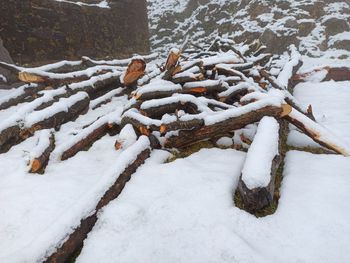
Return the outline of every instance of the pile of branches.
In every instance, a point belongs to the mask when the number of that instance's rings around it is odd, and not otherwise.
[[[107,133],[118,134],[115,149],[124,150],[137,142],[139,137],[147,137],[151,148],[171,150],[180,150],[205,140],[219,141],[223,138],[233,138],[234,147],[247,151],[247,157],[238,186],[238,190],[248,211],[255,212],[271,204],[273,197],[276,172],[284,157],[282,146],[287,135],[288,122],[331,152],[348,156],[350,152],[335,135],[317,123],[313,115],[311,105],[301,105],[291,93],[292,79],[301,64],[301,57],[295,47],[291,47],[289,60],[276,72],[276,63],[277,57],[265,52],[266,47],[257,41],[247,44],[236,45],[232,40],[219,37],[206,49],[171,49],[164,64],[155,66],[155,56],[137,57],[125,60],[98,61],[85,57],[78,61],[64,61],[35,68],[25,68],[0,62],[0,66],[12,72],[21,83],[9,96],[0,98],[0,110],[23,104],[15,114],[0,122],[0,152],[7,152],[10,148],[39,132],[37,146],[32,151],[28,170],[33,173],[43,172],[53,150],[61,161],[67,160],[80,151],[84,150]],[[129,99],[123,110],[110,113],[82,128],[71,140],[60,145],[55,144],[55,134],[62,125],[84,115],[117,97],[126,95]]]
[[[89,217],[82,219],[79,225],[66,240],[45,262],[65,262],[81,248],[84,239],[97,221],[97,213],[112,200],[116,198],[137,168],[150,156],[152,149],[162,149],[170,151],[181,151],[194,144],[209,140],[219,145],[230,146],[247,152],[237,190],[246,210],[254,213],[273,203],[276,172],[283,161],[289,124],[293,125],[331,153],[349,156],[350,152],[338,137],[317,123],[313,115],[312,106],[300,104],[291,92],[294,85],[308,79],[314,72],[301,75],[295,74],[301,65],[301,55],[291,46],[289,58],[283,63],[279,57],[265,52],[266,47],[259,42],[236,44],[232,40],[219,37],[208,48],[198,47],[190,49],[171,49],[164,62],[153,55],[122,60],[95,60],[85,57],[78,61],[63,61],[34,68],[26,68],[0,62],[0,66],[12,72],[18,83],[6,83],[17,87],[0,99],[0,111],[6,118],[0,120],[0,153],[6,153],[14,146],[33,136],[37,137],[36,146],[30,150],[28,169],[30,173],[44,173],[46,165],[52,160],[65,161],[81,151],[86,150],[95,142],[107,134],[116,135],[115,149],[121,151],[120,166],[117,179],[105,193]],[[125,102],[123,108],[105,112],[97,118],[93,118],[102,105],[114,106],[113,101],[119,100]],[[325,68],[325,79],[337,76],[341,79],[347,78],[345,71]],[[81,116],[93,122],[78,123],[79,129],[71,128],[67,123],[75,120]],[[55,140],[62,128],[75,135],[66,139]]]

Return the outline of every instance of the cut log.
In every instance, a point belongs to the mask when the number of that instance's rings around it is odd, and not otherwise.
[[[204,117],[205,126],[199,129],[192,131],[180,131],[178,135],[168,138],[165,144],[166,147],[171,148],[182,148],[199,141],[217,137],[221,137],[230,132],[244,127],[247,125],[258,121],[265,116],[269,116],[279,118],[290,113],[291,109],[290,105],[280,103],[275,100],[265,99],[267,100],[258,101],[241,107],[210,114]]]
[[[149,139],[143,135],[134,145],[125,150],[125,151],[116,161],[115,173],[118,176],[112,176],[116,178],[113,184],[104,194],[97,204],[95,208],[90,215],[82,219],[79,224],[69,236],[67,236],[63,244],[44,261],[46,263],[66,262],[72,258],[83,246],[83,242],[86,238],[89,232],[91,231],[97,220],[97,215],[101,210],[101,209],[107,205],[113,200],[117,198],[124,188],[126,184],[131,178],[131,177],[136,171],[145,161],[151,154]]]
[[[69,141],[60,146],[57,150],[58,150],[61,160],[66,160],[72,157],[80,151],[90,146],[97,140],[104,136],[106,134],[109,127],[108,119],[104,117],[101,118],[82,130]]]
[[[46,166],[49,160],[51,152],[54,150],[55,146],[55,139],[53,131],[46,129],[48,130],[43,130],[39,132],[39,136],[38,141],[36,146],[31,152],[30,163],[30,167],[29,172],[32,173],[37,173],[43,170]]]
[[[156,80],[148,84],[137,89],[134,94],[134,98],[138,100],[142,100],[142,101],[161,98],[168,97],[174,94],[175,93],[181,93],[182,89],[181,85],[172,83],[172,82],[164,80]]]
[[[146,66],[146,62],[141,58],[135,58],[133,59],[132,59],[127,68],[127,69],[121,78],[121,82],[127,87],[134,86],[137,82],[145,73]]]
[[[225,91],[227,88],[223,82],[219,80],[202,80],[204,81],[189,82],[184,84],[183,88],[182,93],[188,94],[199,95],[210,94],[214,94]]]
[[[275,176],[282,159],[280,152],[280,128],[278,123],[273,117],[265,117],[261,119],[258,127],[257,132],[251,145],[248,150],[237,189],[242,199],[245,208],[249,213],[254,213],[272,204],[274,195],[275,183]]]
[[[29,102],[41,96],[38,92],[46,88],[46,86],[34,84],[27,84],[17,88],[12,92],[6,96],[0,98],[0,110],[6,109],[8,108],[24,102]]]
[[[302,131],[302,132],[321,145],[337,153],[341,154],[345,156],[350,156],[350,150],[349,146],[337,138],[337,136],[327,129],[306,116],[295,109],[291,109],[293,110],[287,115],[283,117],[292,124]]]
[[[121,122],[121,127],[123,127],[128,124],[130,124],[137,130],[140,135],[144,135],[149,136],[151,133],[151,131],[158,131],[162,123],[160,120],[155,120],[150,118],[143,115],[136,109],[130,109],[123,114]]]

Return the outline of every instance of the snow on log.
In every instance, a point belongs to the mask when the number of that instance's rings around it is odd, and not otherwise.
[[[118,115],[119,112],[114,112],[100,118],[88,126],[83,129],[71,139],[58,147],[55,152],[56,158],[62,160],[66,160],[70,158],[87,147],[91,146],[95,142],[106,134],[110,126],[110,115]]]
[[[117,88],[95,99],[90,102],[90,109],[94,110],[95,109],[103,105],[104,104],[109,103],[113,98],[114,97],[118,95],[121,95],[123,91],[123,88]]]
[[[137,100],[141,100],[143,101],[153,99],[166,97],[170,96],[175,93],[178,93],[182,91],[182,89],[181,85],[177,84],[175,84],[172,82],[160,79],[156,79],[148,84],[139,88],[135,91],[134,96]]]
[[[39,134],[38,140],[36,145],[32,151],[31,149],[30,155],[29,172],[32,173],[37,173],[46,167],[47,164],[49,160],[51,152],[54,150],[55,144],[55,140],[53,130],[47,129],[38,132]]]
[[[292,124],[302,131],[302,132],[321,145],[337,153],[341,154],[345,156],[350,156],[350,149],[349,145],[347,145],[336,137],[338,136],[334,134],[329,130],[306,116],[293,108],[291,112],[287,115],[283,117]]]
[[[136,57],[131,60],[126,70],[120,78],[122,83],[127,87],[135,85],[140,78],[145,74],[146,64],[142,57]]]
[[[41,83],[52,84],[59,85],[57,84],[63,85],[69,83],[75,82],[79,82],[85,80],[87,80],[93,76],[108,72],[116,71],[117,69],[113,66],[101,65],[78,71],[66,73],[56,73],[48,72],[40,70],[33,68],[28,68],[23,71],[19,72],[18,75],[19,80],[28,83]]]
[[[41,96],[36,93],[39,91],[45,89],[45,86],[41,85],[33,84],[27,84],[17,88],[13,91],[7,95],[5,96],[0,97],[0,110],[6,109],[15,105],[25,102],[31,101],[35,99],[39,96]]]
[[[191,95],[175,94],[171,97],[159,99],[149,100],[144,102],[140,105],[140,109],[150,118],[161,118],[164,114],[169,113],[174,113],[179,110],[184,110],[185,112],[195,114],[201,112],[212,112],[205,102],[202,101]]]
[[[128,66],[132,60],[133,58],[122,59],[102,60],[95,60],[90,58],[86,56],[83,56],[82,59],[83,63],[88,66],[90,67],[98,65],[102,65],[119,66]],[[153,53],[151,54],[142,56],[143,60],[147,62],[148,61],[152,61],[152,60],[157,58],[158,57],[158,53]]]
[[[160,126],[161,126],[162,122],[159,120],[152,119],[148,117],[143,115],[136,109],[131,108],[122,115],[121,126],[122,127],[123,127],[128,124],[129,124],[133,125],[138,132],[143,135],[149,136],[152,130],[153,131],[158,131]]]
[[[258,121],[265,116],[269,116],[279,118],[284,116],[290,113],[291,107],[287,104],[283,104],[283,101],[275,97],[273,97],[251,103],[247,105],[238,108],[234,108],[210,114],[203,115],[204,126],[199,129],[192,131],[180,131],[177,136],[173,136],[167,139],[165,146],[169,148],[182,148],[199,141],[209,139],[215,137],[223,136],[229,132],[245,127],[247,125]]]
[[[258,126],[256,134],[253,141],[248,150],[237,189],[243,201],[245,209],[250,212],[253,213],[262,209],[272,204],[273,200],[275,185],[274,183],[277,170],[281,162],[282,158],[280,155],[279,146],[279,134],[280,130],[279,123],[272,117],[263,117]]]
[[[228,86],[227,84],[220,80],[204,80],[202,81],[188,82],[184,84],[183,88],[182,93],[191,94],[210,94],[222,92],[226,90],[227,90]]]
[[[115,161],[115,166],[111,168],[113,171],[110,177],[116,178],[110,187],[101,198],[92,212],[91,210],[91,215],[81,220],[79,226],[70,234],[66,238],[63,244],[44,261],[46,263],[67,262],[83,246],[83,242],[97,221],[97,215],[101,210],[101,209],[107,205],[113,200],[118,197],[131,177],[150,155],[151,151],[150,142],[146,136],[141,136],[133,145],[123,151]]]
[[[301,56],[294,44],[289,47],[291,52],[290,59],[284,66],[277,78],[277,82],[281,84],[284,87],[288,88],[289,84],[289,82],[292,77],[302,65]]]
[[[129,147],[134,144],[137,140],[137,136],[133,127],[131,124],[126,124],[121,130],[119,134],[118,133],[117,138],[114,146],[116,150],[125,149]]]
[[[239,100],[241,96],[243,96],[251,92],[257,91],[256,88],[249,83],[247,82],[241,82],[236,85],[232,86],[231,86],[226,90],[218,94],[220,101],[228,103],[232,103]]]
[[[103,74],[91,77],[89,80],[86,80],[81,82],[73,83],[68,85],[69,89],[73,90],[74,92],[83,91],[88,93],[91,99],[94,99],[100,96],[100,93],[104,93],[116,88],[120,87],[120,80],[121,72],[117,71],[112,71],[114,72],[110,72]]]
[[[202,59],[204,68],[209,69],[213,68],[218,64],[224,63],[227,64],[232,64],[243,63],[244,61],[234,52],[230,50],[230,51],[223,53],[217,54],[217,55],[205,58]]]

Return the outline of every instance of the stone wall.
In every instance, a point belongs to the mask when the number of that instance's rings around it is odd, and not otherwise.
[[[93,6],[81,6],[76,4],[51,0],[8,0],[0,2],[0,36],[14,61],[21,64],[34,64],[65,59],[77,59],[84,55],[96,58],[115,57],[125,57],[135,53],[147,53],[149,49],[149,38],[146,0],[108,0],[110,9]],[[92,0],[85,0],[85,4],[97,2]]]

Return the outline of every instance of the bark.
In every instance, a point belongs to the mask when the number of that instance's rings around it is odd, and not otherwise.
[[[322,126],[318,124],[318,123],[307,117],[295,109],[293,109],[292,112],[285,116],[284,117],[287,121],[291,123],[316,142],[322,146],[335,152],[341,154],[345,156],[350,156],[350,151],[347,146],[337,139],[336,135],[333,134]]]
[[[55,146],[55,138],[53,133],[52,133],[49,139],[50,140],[50,144],[49,145],[41,155],[31,160],[30,165],[31,163],[29,172],[32,173],[37,173],[45,168],[48,163],[50,156],[51,152],[54,150]]]
[[[128,66],[128,67],[123,77],[123,84],[127,87],[134,86],[137,82],[145,73],[146,66],[146,62],[142,59],[132,59],[132,60]]]
[[[193,114],[199,113],[197,105],[191,102],[185,102],[177,101],[179,102],[168,103],[170,104],[165,104],[154,107],[152,107],[145,109],[142,108],[142,112],[147,116],[153,119],[160,119],[163,115],[168,113],[169,114],[174,113],[179,110],[183,110],[188,113]]]
[[[102,123],[101,126],[100,126],[93,130],[83,139],[79,141],[78,141],[72,146],[64,151],[61,156],[61,160],[66,160],[72,157],[77,153],[90,146],[96,141],[105,135],[106,135],[108,128],[108,123]]]
[[[241,174],[238,184],[237,190],[242,199],[244,206],[245,210],[253,214],[258,211],[266,207],[271,205],[273,202],[275,187],[275,183],[276,173],[281,163],[283,158],[281,152],[281,144],[282,144],[281,140],[283,136],[281,127],[280,126],[279,135],[279,152],[271,161],[270,181],[266,187],[259,187],[251,189],[246,186]],[[270,147],[263,150],[269,151]],[[256,162],[260,162],[263,160],[256,160]],[[248,155],[250,150],[248,149]]]
[[[6,109],[16,105],[24,102],[28,102],[32,101],[41,96],[41,95],[38,94],[38,92],[45,89],[47,87],[43,85],[39,85],[37,86],[28,86],[24,88],[22,93],[11,98],[9,98],[9,100],[0,104],[0,110]]]
[[[244,127],[249,124],[254,123],[258,121],[265,116],[269,116],[279,118],[289,113],[291,109],[289,105],[284,105],[280,107],[272,106],[266,106],[256,110],[241,115],[237,117],[227,119],[211,125],[204,126],[199,129],[192,131],[180,131],[178,136],[174,136],[167,139],[165,143],[165,147],[170,148],[182,148],[190,145],[199,141],[206,140],[217,137],[223,136],[227,133]]]

